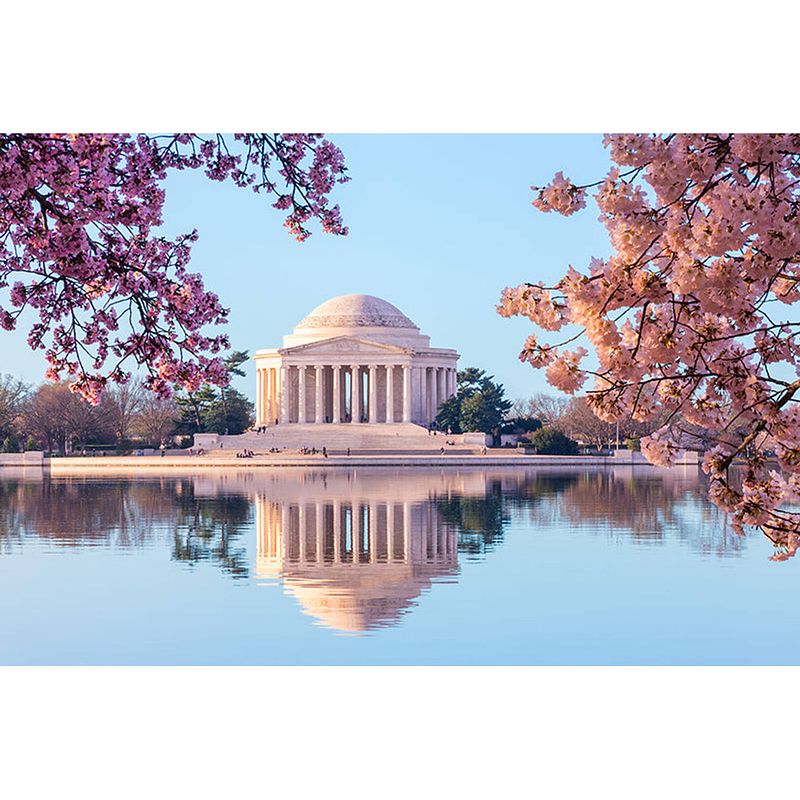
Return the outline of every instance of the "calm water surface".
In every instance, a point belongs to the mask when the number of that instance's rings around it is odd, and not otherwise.
[[[247,471],[136,477],[49,477],[36,472],[0,473],[0,663],[14,664],[800,664],[799,560],[773,564],[769,542],[757,533],[741,539],[705,497],[701,479],[691,467],[667,471],[622,469],[444,470],[395,469]]]

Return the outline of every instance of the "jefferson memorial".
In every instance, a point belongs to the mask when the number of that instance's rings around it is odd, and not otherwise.
[[[401,423],[429,426],[435,419],[442,403],[455,393],[458,353],[452,349],[430,347],[430,337],[421,334],[417,326],[391,303],[371,295],[351,294],[333,298],[314,308],[283,340],[283,347],[255,351],[257,373],[256,426],[321,425],[328,423],[351,424],[355,426]]]

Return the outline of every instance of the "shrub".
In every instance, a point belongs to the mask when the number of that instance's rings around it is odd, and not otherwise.
[[[538,454],[555,455],[578,455],[578,449],[577,443],[559,431],[551,428],[541,428],[531,434],[531,446],[536,450]]]
[[[641,441],[641,437],[636,436],[636,437],[625,438],[625,444],[628,450],[636,452],[639,452],[641,448],[640,445]]]
[[[7,436],[3,441],[0,451],[4,453],[14,453],[19,452],[19,446],[17,441],[15,437],[11,436]]]

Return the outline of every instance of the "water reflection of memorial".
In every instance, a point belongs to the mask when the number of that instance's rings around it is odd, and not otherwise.
[[[599,535],[652,547],[676,540],[701,556],[736,557],[742,553],[746,541],[730,532],[721,513],[707,501],[706,488],[696,470],[634,470],[624,467],[612,469],[460,469],[244,470],[203,471],[193,475],[99,476],[32,477],[7,471],[0,475],[0,555],[38,543],[49,548],[166,549],[169,558],[192,570],[213,566],[234,580],[277,579],[317,623],[343,631],[358,632],[397,624],[435,582],[454,581],[463,562],[484,560],[502,544],[510,529],[528,536],[557,532],[561,536]]]
[[[442,519],[435,504],[429,500],[397,502],[362,501],[357,498],[287,502],[262,496],[256,498],[257,537],[256,577],[261,578],[280,578],[284,586],[299,602],[303,610],[325,625],[347,632],[360,632],[395,624],[433,582],[457,574],[458,531]]]

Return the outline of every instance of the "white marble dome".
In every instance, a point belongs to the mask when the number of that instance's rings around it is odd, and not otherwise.
[[[311,311],[297,326],[295,330],[313,328],[338,328],[381,327],[413,329],[418,330],[417,326],[396,307],[390,303],[378,297],[364,294],[350,294],[335,297],[324,302]]]
[[[339,337],[354,337],[414,349],[424,349],[430,347],[430,339],[420,333],[419,327],[395,306],[382,298],[364,294],[349,294],[332,298],[319,305],[300,321],[290,334],[284,337],[284,348]]]

